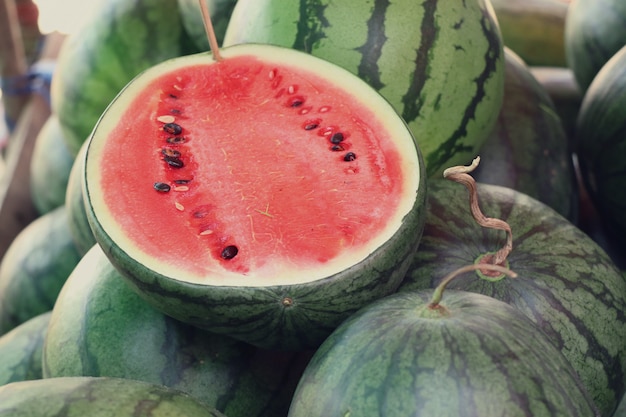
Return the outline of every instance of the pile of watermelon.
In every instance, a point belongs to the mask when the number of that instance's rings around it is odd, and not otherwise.
[[[416,1],[204,0],[98,0],[79,31],[66,38],[57,60],[51,91],[51,114],[36,139],[28,185],[38,216],[17,235],[0,261],[0,416],[92,415],[273,417],[372,416],[626,416],[626,171],[623,160],[626,142],[626,8],[621,0],[434,0]]]

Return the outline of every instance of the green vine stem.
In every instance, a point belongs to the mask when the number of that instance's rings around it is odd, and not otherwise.
[[[486,217],[482,212],[479,205],[477,188],[475,179],[469,173],[473,171],[478,165],[481,157],[477,156],[469,166],[456,166],[448,168],[443,172],[444,178],[457,182],[465,186],[469,190],[470,207],[472,215],[477,223],[483,227],[506,231],[507,235],[507,239],[506,244],[495,253],[491,262],[496,265],[503,265],[513,247],[513,238],[510,225],[506,222],[500,219]]]
[[[464,273],[481,269],[485,269],[504,274],[512,278],[516,278],[517,274],[508,268],[499,265],[487,264],[471,264],[459,268],[446,275],[435,289],[427,308],[434,309],[439,308],[439,305],[443,296],[443,293],[448,284],[459,275]]]

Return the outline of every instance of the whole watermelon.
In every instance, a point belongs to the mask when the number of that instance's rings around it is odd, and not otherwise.
[[[62,287],[67,278],[81,258],[71,236],[65,206],[61,206],[36,219],[25,227],[11,243],[0,264],[0,336],[33,317],[51,310]]]
[[[622,0],[577,0],[571,2],[566,18],[565,37],[565,48],[567,63],[574,73],[576,79],[582,91],[586,90],[602,67],[622,46],[626,45],[626,3]]]
[[[504,99],[495,128],[480,150],[481,162],[473,175],[478,182],[504,186],[515,189],[541,201],[554,209],[574,223],[578,216],[578,187],[574,167],[571,147],[562,122],[551,98],[530,70],[529,66],[513,51],[505,48],[505,86]]]
[[[239,0],[233,11],[225,36],[224,46],[252,42],[276,44],[305,51],[339,65],[358,75],[384,96],[403,117],[413,132],[424,156],[428,176],[439,174],[447,166],[462,162],[475,154],[494,126],[502,101],[504,78],[503,41],[490,2],[482,0],[431,0],[420,2],[409,0],[372,2],[368,0],[322,1],[299,0]]]
[[[618,258],[624,259],[626,252],[626,164],[623,159],[626,152],[626,46],[624,46],[601,69],[584,95],[576,125],[575,145],[585,186],[611,240],[608,244],[616,250]]]
[[[224,336],[200,330],[173,319],[150,306],[133,291],[111,264],[100,247],[96,244],[81,260],[66,282],[53,309],[43,350],[43,376],[47,378],[84,376],[127,378],[167,386],[184,392],[232,417],[277,417],[286,415],[296,385],[311,355],[309,352],[279,352],[260,349]]]
[[[322,344],[305,370],[297,388],[288,417],[334,416],[427,417],[454,417],[459,416],[506,417],[590,417],[596,415],[595,407],[571,366],[559,351],[531,321],[515,308],[491,297],[463,291],[445,290],[442,301],[433,306],[434,290],[423,290],[394,294],[369,305],[350,317]]]
[[[80,27],[65,40],[59,53],[51,88],[52,111],[58,116],[70,152],[76,156],[81,145],[88,137],[101,114],[109,103],[128,82],[142,71],[155,64],[170,58],[197,51],[184,30],[178,10],[177,0],[99,0],[94,3],[92,13],[85,17]]]

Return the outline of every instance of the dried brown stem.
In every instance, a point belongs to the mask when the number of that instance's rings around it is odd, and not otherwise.
[[[220,53],[218,44],[212,22],[209,10],[205,0],[199,0],[199,4],[201,9],[203,21],[209,44],[211,50],[214,58],[217,61],[222,61],[223,59]]]
[[[480,157],[476,157],[469,166],[456,166],[445,169],[443,174],[444,178],[457,182],[465,186],[469,190],[470,207],[472,215],[477,223],[483,227],[507,231],[507,240],[505,246],[500,249],[494,254],[493,263],[497,265],[503,264],[513,247],[512,239],[513,240],[511,228],[508,223],[500,219],[486,217],[481,211],[478,200],[478,194],[475,179],[469,173],[473,171],[478,165],[480,161]]]

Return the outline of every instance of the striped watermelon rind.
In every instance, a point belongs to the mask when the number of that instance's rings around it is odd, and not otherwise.
[[[482,0],[443,2],[435,0],[420,2],[405,0],[392,2],[361,0],[341,1],[303,0],[287,2],[276,0],[239,0],[233,11],[224,40],[224,46],[250,42],[275,44],[304,51],[339,65],[357,75],[382,94],[403,117],[413,132],[424,156],[428,177],[438,176],[447,166],[464,163],[473,157],[494,126],[502,101],[504,78],[503,42],[491,4]]]
[[[486,280],[478,273],[466,274],[455,279],[448,287],[452,289],[470,291],[491,296],[515,306],[540,327],[554,345],[558,347],[579,374],[582,381],[604,416],[610,416],[626,388],[626,282],[618,269],[604,250],[582,231],[546,205],[520,192],[501,186],[478,184],[479,204],[485,216],[506,221],[511,226],[513,237],[513,248],[507,258],[508,266],[519,275],[515,279]],[[484,228],[478,225],[470,214],[467,190],[461,185],[443,179],[430,181],[426,224],[420,247],[399,292],[435,287],[440,279],[459,267],[478,262],[483,255],[492,253],[504,246],[506,236],[504,231]]]

